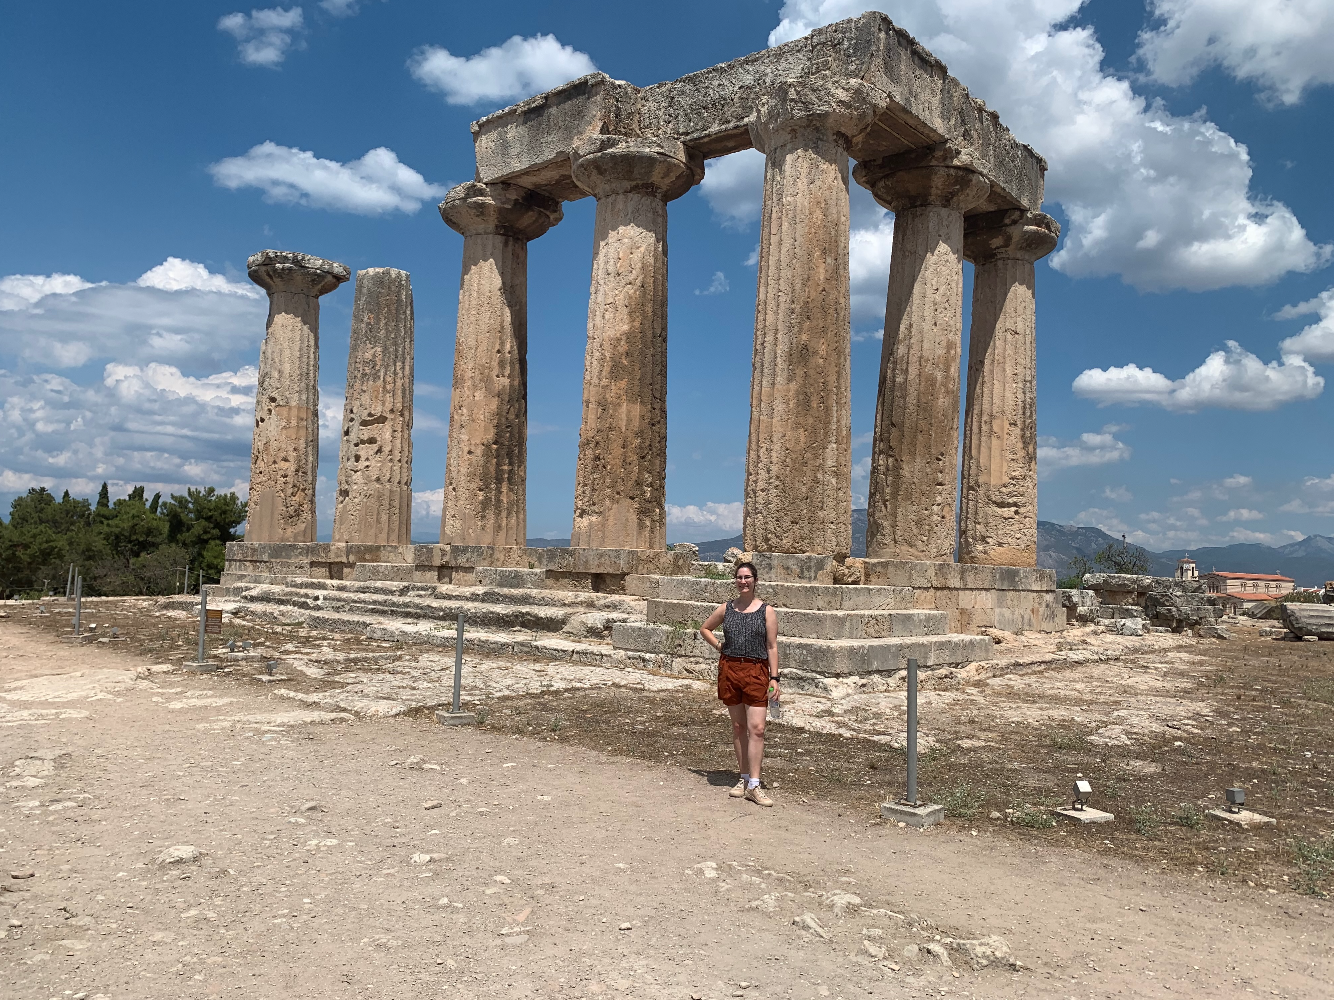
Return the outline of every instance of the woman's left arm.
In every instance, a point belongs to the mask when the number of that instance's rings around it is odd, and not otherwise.
[[[766,610],[766,644],[768,660],[768,668],[770,677],[769,696],[772,700],[780,698],[779,675],[780,677],[778,646],[778,621],[776,612],[771,605]]]

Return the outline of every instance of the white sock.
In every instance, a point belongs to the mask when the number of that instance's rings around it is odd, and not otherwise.
[[[758,787],[761,783],[760,778],[747,778],[747,788],[752,789]]]

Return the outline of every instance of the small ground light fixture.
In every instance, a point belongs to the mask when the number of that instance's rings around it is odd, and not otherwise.
[[[1092,792],[1092,788],[1090,782],[1081,775],[1083,774],[1077,774],[1073,787],[1073,794],[1074,798],[1071,809],[1081,810],[1085,808],[1087,798],[1091,796]]]
[[[111,630],[111,637],[114,638],[118,637],[119,630],[118,627],[113,627]]]
[[[230,654],[235,652],[236,644],[234,639],[232,639],[227,642],[227,648]]]
[[[275,672],[277,664],[277,660],[270,660],[265,663],[265,669],[271,677]]]
[[[242,642],[242,646],[243,650],[248,651],[252,648],[252,642],[247,640]]]
[[[1245,805],[1246,795],[1245,789],[1240,787],[1228,787],[1225,792],[1228,805],[1228,811],[1235,813],[1242,811],[1242,807]]]

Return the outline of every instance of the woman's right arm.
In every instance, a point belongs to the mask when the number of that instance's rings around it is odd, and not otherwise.
[[[705,621],[700,629],[700,634],[704,641],[716,650],[721,652],[721,642],[711,631],[721,625],[725,616],[726,604],[718,606]]]

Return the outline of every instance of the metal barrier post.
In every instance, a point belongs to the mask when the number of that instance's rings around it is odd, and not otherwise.
[[[907,793],[905,801],[912,806],[918,805],[917,773],[918,763],[917,733],[918,727],[918,660],[909,657],[907,671]]]
[[[461,680],[464,644],[464,615],[460,611],[457,617],[456,628],[455,661],[451,711],[436,711],[435,716],[438,723],[446,725],[464,725],[473,724],[476,720],[474,713],[461,711]]]

